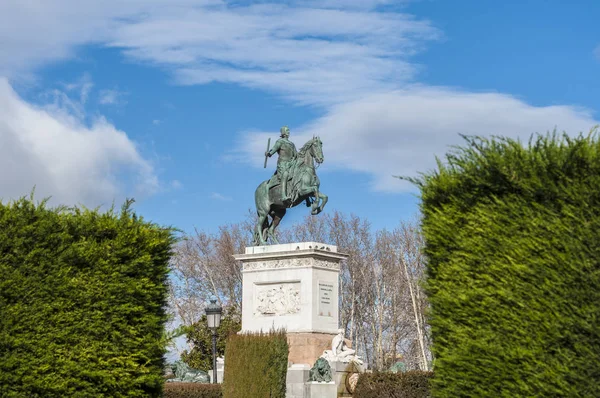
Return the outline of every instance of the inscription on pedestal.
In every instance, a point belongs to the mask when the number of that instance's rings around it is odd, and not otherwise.
[[[330,282],[323,282],[319,281],[318,284],[319,287],[318,292],[318,306],[319,316],[325,316],[332,317],[334,312],[333,302],[334,294],[334,285]]]

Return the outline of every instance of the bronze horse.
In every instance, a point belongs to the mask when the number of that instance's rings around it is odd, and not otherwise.
[[[254,234],[254,246],[266,245],[269,237],[274,244],[279,243],[275,235],[275,230],[286,213],[287,207],[294,207],[305,201],[307,207],[312,206],[311,214],[315,215],[321,212],[328,200],[327,196],[319,191],[320,181],[316,173],[316,164],[321,164],[324,160],[322,149],[322,143],[319,137],[312,137],[301,149],[298,153],[288,181],[292,198],[291,202],[281,202],[281,182],[271,183],[271,179],[262,182],[255,191],[255,201],[258,218]],[[269,224],[269,215],[272,219]]]

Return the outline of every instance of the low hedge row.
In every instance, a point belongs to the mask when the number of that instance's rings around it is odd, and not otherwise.
[[[360,375],[353,397],[356,398],[427,398],[431,397],[430,386],[430,380],[433,376],[433,372],[419,371],[416,370],[403,373],[390,373],[386,372],[364,373]]]
[[[225,368],[223,394],[224,398],[285,398],[286,392],[286,375],[288,364],[288,353],[289,349],[286,334],[284,330],[272,331],[268,333],[244,334],[231,335],[228,339],[225,352]]]
[[[222,398],[222,389],[220,384],[207,384],[193,383],[171,382],[167,382],[164,386],[163,398]]]

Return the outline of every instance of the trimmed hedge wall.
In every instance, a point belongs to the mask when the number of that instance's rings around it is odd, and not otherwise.
[[[158,397],[162,394],[165,345],[163,333],[166,316],[168,264],[174,239],[171,231],[146,222],[129,211],[130,200],[119,214],[67,208],[50,209],[43,203],[35,205],[32,198],[0,205],[0,397]]]
[[[170,382],[164,384],[164,393],[163,398],[222,398],[222,388],[220,384],[208,384],[190,383]]]
[[[415,370],[402,373],[379,372],[371,373],[364,373],[360,375],[353,397],[357,398],[431,398],[430,381],[433,376],[433,372],[417,371]]]
[[[415,180],[421,189],[425,252],[428,258],[427,292],[430,301],[435,373],[433,392],[435,397],[600,397],[600,246],[600,143],[597,132],[587,136],[570,137],[553,134],[531,138],[528,145],[506,138],[485,139],[465,137],[467,145],[447,155],[447,165],[438,164],[438,170]]]
[[[225,369],[223,389],[223,398],[285,398],[286,388],[286,376],[288,364],[288,355],[289,349],[285,331],[280,330],[267,333],[231,335],[228,340],[225,353]]]

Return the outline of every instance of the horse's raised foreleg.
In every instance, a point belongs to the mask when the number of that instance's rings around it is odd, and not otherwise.
[[[320,208],[319,212],[321,212],[324,208],[326,204],[328,201],[328,196],[320,192],[319,191],[319,196],[321,200],[321,203],[319,207]]]
[[[318,195],[319,195],[318,191],[315,191],[313,195],[314,195],[315,199],[312,204],[311,209],[311,214],[314,215],[318,214],[319,211],[318,211],[320,200]]]
[[[319,214],[323,209],[328,200],[328,196],[317,190],[314,194],[315,196],[315,200],[312,205],[312,207],[311,214],[314,215]]]
[[[315,186],[312,195],[315,198],[312,204],[311,212],[312,216],[317,214],[322,210],[319,210],[320,203],[319,188],[318,186]]]

